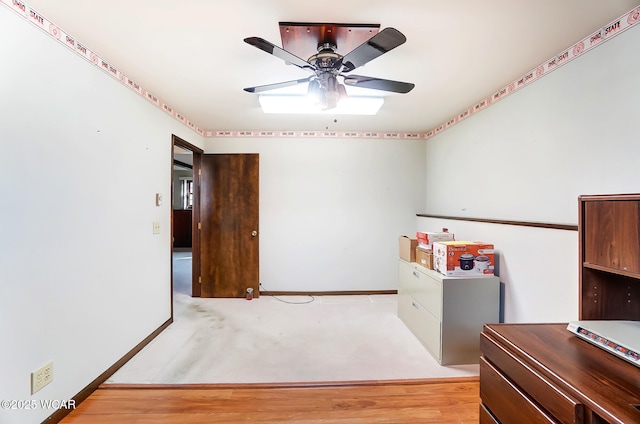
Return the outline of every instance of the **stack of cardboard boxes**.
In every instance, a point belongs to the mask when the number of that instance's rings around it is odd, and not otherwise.
[[[454,234],[445,229],[440,232],[417,232],[416,235],[417,240],[416,255],[416,262],[428,269],[434,269],[433,243],[454,240],[455,238]]]
[[[410,262],[415,262],[428,269],[434,269],[433,250],[433,243],[440,241],[451,241],[455,239],[454,234],[450,233],[445,229],[440,232],[416,232],[416,238],[411,238],[404,236],[400,236],[400,258]]]
[[[457,242],[453,233],[449,233],[447,228],[440,232],[416,232],[416,239],[405,236],[400,236],[400,258],[410,262],[415,262],[428,269],[432,269],[444,275],[466,277],[490,275],[494,275],[495,260],[493,244],[463,240]]]

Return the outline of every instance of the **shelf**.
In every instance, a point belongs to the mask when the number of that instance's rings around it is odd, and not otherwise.
[[[607,267],[601,265],[593,264],[588,262],[584,262],[583,267],[613,274],[620,275],[632,278],[640,279],[640,274],[634,272],[630,272],[613,268]]]

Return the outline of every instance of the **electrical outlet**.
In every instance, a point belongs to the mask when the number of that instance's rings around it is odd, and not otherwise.
[[[160,222],[155,221],[154,223],[153,221],[153,234],[159,234],[160,232]]]
[[[40,390],[45,386],[53,381],[53,362],[51,361],[39,369],[31,373],[31,394],[34,394]]]

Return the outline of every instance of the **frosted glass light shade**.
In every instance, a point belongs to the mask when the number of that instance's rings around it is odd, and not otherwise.
[[[376,115],[384,101],[384,97],[352,96],[339,101],[336,107],[328,110],[324,110],[318,105],[309,100],[308,96],[300,95],[291,95],[261,94],[259,97],[259,102],[264,113],[277,114],[309,114],[352,115]]]

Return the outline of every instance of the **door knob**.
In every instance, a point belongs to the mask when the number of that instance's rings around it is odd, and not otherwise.
[[[258,231],[254,230],[251,232],[251,236],[254,237],[256,237],[258,233],[256,232]]]

